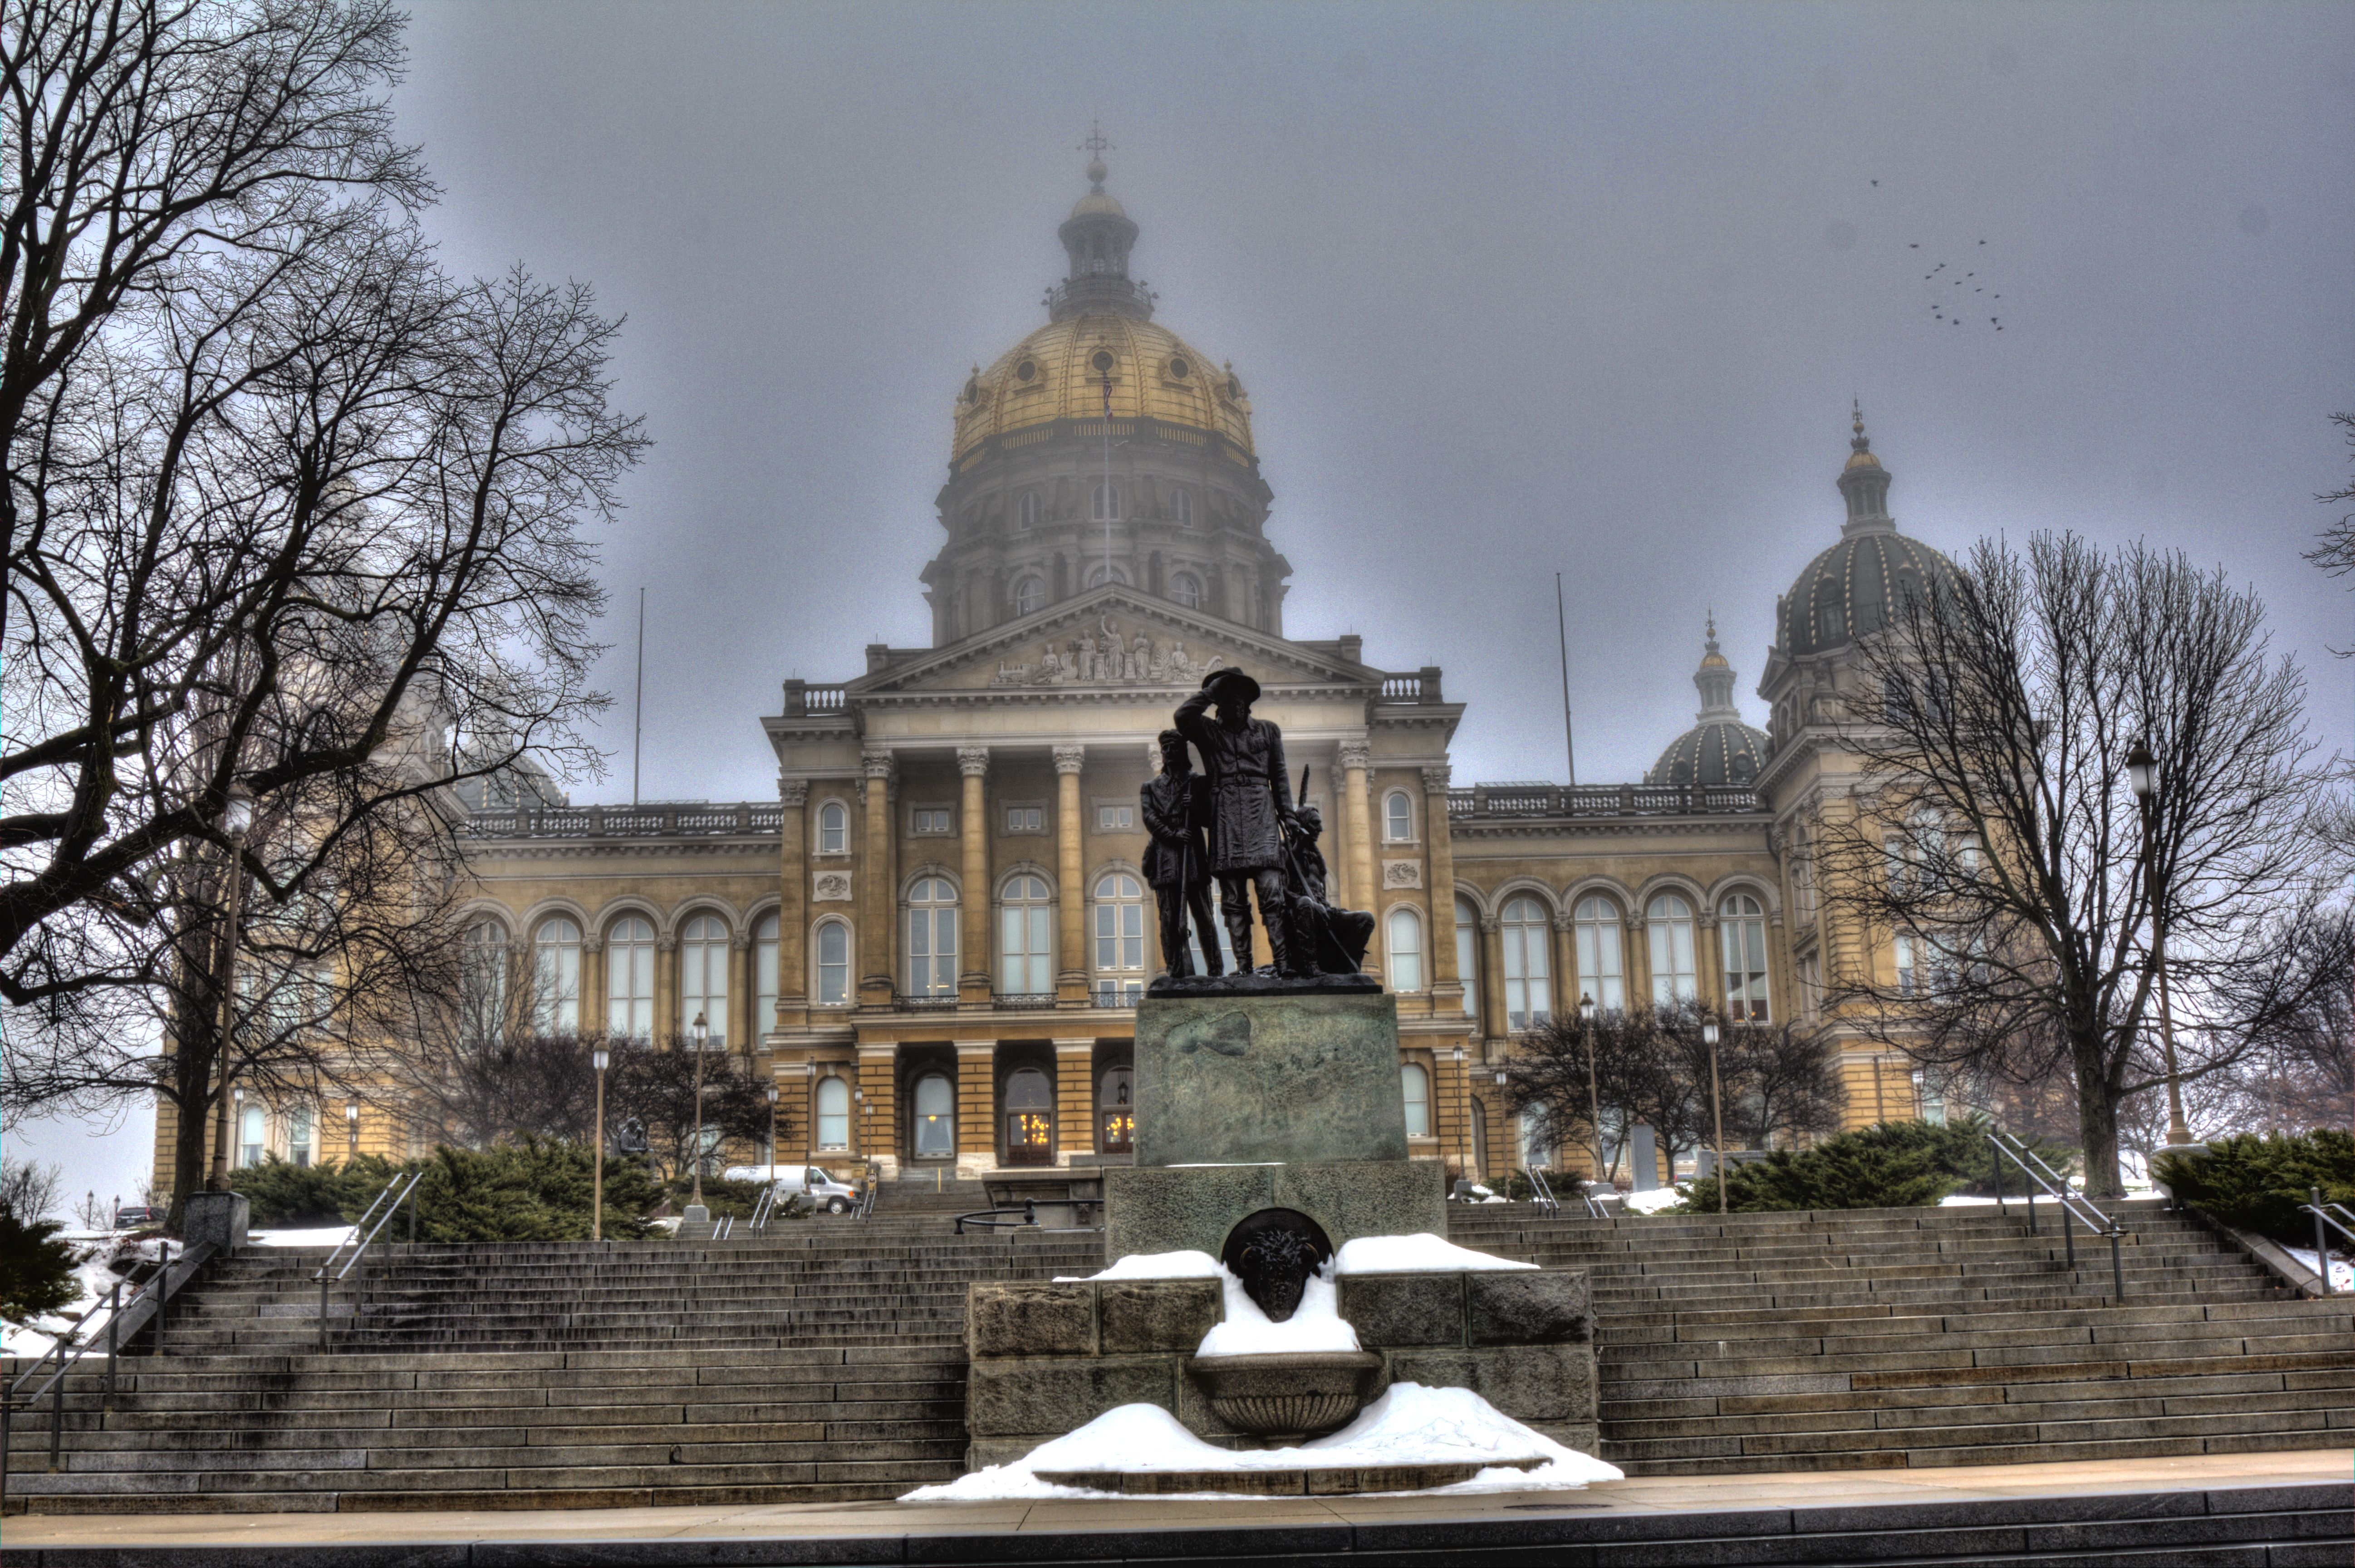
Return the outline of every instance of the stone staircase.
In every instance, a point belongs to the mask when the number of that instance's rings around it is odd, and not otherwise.
[[[17,1418],[7,1509],[51,1512],[623,1507],[880,1499],[958,1473],[964,1450],[964,1292],[972,1281],[1089,1274],[1103,1264],[1100,1234],[1031,1231],[955,1237],[946,1216],[982,1206],[975,1192],[887,1190],[868,1220],[807,1219],[730,1242],[391,1247],[331,1300],[332,1353],[317,1353],[317,1251],[252,1249],[225,1260],[174,1308],[163,1355],[129,1356],[112,1413],[94,1371],[72,1380],[59,1474],[46,1473],[47,1411]],[[2355,1442],[2355,1324],[2347,1300],[2299,1301],[2189,1221],[2148,1205],[2126,1206],[2126,1302],[2112,1301],[2108,1250],[2082,1243],[2073,1271],[2051,1224],[2032,1236],[2017,1208],[1595,1220],[1500,1205],[1455,1211],[1451,1233],[1461,1245],[1592,1274],[1599,1328],[1604,1456],[1634,1474],[1918,1466],[2348,1446]]]
[[[1460,1211],[1451,1232],[1457,1243],[1546,1265],[1589,1269],[1599,1326],[1603,1456],[1632,1474],[1887,1467],[2126,1457],[2355,1445],[2355,1315],[2347,1299],[2298,1300],[2185,1217],[2138,1202],[2123,1206],[2125,1302],[2115,1301],[2108,1248],[2080,1236],[2074,1271],[2045,1208],[2041,1234],[2030,1234],[2022,1213],[1976,1208],[1718,1217],[1547,1218],[1520,1204]]]

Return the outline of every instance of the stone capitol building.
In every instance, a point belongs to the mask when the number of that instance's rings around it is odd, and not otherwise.
[[[1811,894],[1809,827],[1845,795],[1855,767],[1819,702],[1853,678],[1852,641],[1944,559],[1898,532],[1886,507],[1890,478],[1857,424],[1821,549],[1783,595],[1759,692],[1773,713],[1767,731],[1743,722],[1712,626],[1694,678],[1700,708],[1640,782],[1609,785],[1459,784],[1449,749],[1466,706],[1445,694],[1440,668],[1387,669],[1356,635],[1295,638],[1284,624],[1289,565],[1274,545],[1244,379],[1156,319],[1156,299],[1129,275],[1139,227],[1108,193],[1102,161],[1059,233],[1070,261],[1040,326],[956,389],[937,554],[919,573],[932,616],[931,646],[870,645],[839,682],[787,681],[764,728],[779,763],[777,796],[751,804],[482,805],[467,828],[478,907],[470,937],[530,968],[549,1028],[674,1041],[693,1019],[778,1081],[792,1138],[775,1157],[900,1175],[1121,1163],[1130,1153],[1134,1005],[1159,965],[1138,797],[1173,707],[1218,665],[1248,670],[1324,817],[1336,901],[1377,916],[1368,965],[1397,997],[1410,1148],[1481,1178],[1556,1158],[1530,1147],[1495,1098],[1494,1068],[1530,1022],[1590,997],[1604,1008],[1694,997],[1733,1017],[1833,1029],[1851,1126],[1931,1111],[1908,1062],[1815,1016],[1826,963],[1892,965],[1886,938],[1831,927]],[[340,1106],[240,1106],[236,1158],[305,1157],[325,1123],[328,1156],[343,1152]],[[371,1111],[357,1146],[396,1156],[421,1147]]]

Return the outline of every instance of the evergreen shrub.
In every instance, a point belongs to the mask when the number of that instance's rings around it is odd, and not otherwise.
[[[1802,1211],[1931,1206],[1954,1194],[1992,1195],[1994,1172],[1988,1118],[1974,1114],[1936,1125],[1922,1122],[1886,1123],[1844,1134],[1803,1151],[1775,1151],[1764,1161],[1738,1166],[1728,1174],[1727,1205],[1737,1211]],[[1710,1212],[1718,1209],[1718,1182],[1714,1177],[1693,1180],[1680,1212]],[[2028,1146],[2059,1173],[2067,1176],[2074,1166],[2074,1153],[2049,1140],[2030,1139]],[[2005,1191],[2017,1194],[2024,1190],[2017,1168],[2006,1161]]]
[[[80,1299],[83,1291],[75,1273],[79,1258],[71,1245],[57,1239],[60,1225],[46,1220],[25,1221],[0,1208],[0,1316],[19,1321],[64,1309]]]
[[[2251,1231],[2286,1244],[2308,1248],[2314,1246],[2314,1221],[2298,1208],[2310,1201],[2310,1189],[2320,1187],[2325,1201],[2355,1206],[2355,1136],[2343,1129],[2320,1128],[2301,1136],[2237,1136],[2209,1142],[2207,1154],[2190,1157],[2161,1155],[2154,1163],[2152,1174],[2178,1198],[2239,1229]]]
[[[591,1232],[592,1150],[570,1140],[527,1134],[478,1150],[440,1147],[424,1165],[424,1174],[416,1189],[419,1240],[435,1242],[517,1242],[588,1240]],[[640,1160],[609,1157],[604,1161],[602,1235],[611,1240],[640,1239],[656,1232],[643,1218],[662,1202],[665,1193]],[[395,1220],[401,1239],[406,1238],[405,1221]]]

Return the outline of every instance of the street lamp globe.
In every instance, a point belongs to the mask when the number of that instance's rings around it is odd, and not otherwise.
[[[1588,1024],[1592,1024],[1595,1017],[1597,1009],[1591,995],[1582,994],[1578,1006],[1578,1010],[1582,1021]]]
[[[2148,749],[2146,740],[2138,737],[2127,755],[2126,762],[2132,791],[2138,798],[2147,801],[2155,795],[2158,783],[2158,761]]]
[[[219,831],[231,838],[242,839],[250,827],[254,813],[254,803],[251,795],[240,784],[233,784],[227,796],[218,821]]]
[[[1701,1029],[1701,1037],[1705,1045],[1715,1047],[1719,1042],[1721,1036],[1720,1028],[1717,1022],[1712,1019],[1703,1022]]]
[[[359,1116],[360,1109],[357,1100],[348,1100],[346,1105],[345,1112],[347,1122],[356,1124]]]
[[[602,1044],[592,1048],[592,1068],[601,1074],[609,1069],[611,1061],[611,1051],[607,1046]]]
[[[691,1035],[698,1051],[703,1049],[707,1041],[709,1031],[708,1021],[705,1014],[699,1011],[696,1016],[690,1027]]]

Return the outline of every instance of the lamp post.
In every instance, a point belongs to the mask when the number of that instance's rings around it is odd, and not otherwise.
[[[1593,1179],[1597,1184],[1605,1180],[1603,1134],[1599,1110],[1599,1084],[1593,1029],[1597,1010],[1591,995],[1582,994],[1577,1007],[1589,1056],[1590,1122],[1594,1142],[1593,1152]]]
[[[1703,1040],[1709,1051],[1711,1077],[1712,1103],[1715,1137],[1715,1166],[1721,1216],[1729,1211],[1726,1189],[1727,1185],[1719,1056],[1720,1027],[1714,1017],[1704,1020],[1701,1030]]]
[[[2171,1023],[2171,1012],[2165,948],[2164,891],[2157,878],[2156,835],[2159,782],[2158,762],[2143,738],[2137,738],[2126,759],[2130,784],[2138,801],[2141,832],[2140,869],[2152,919],[2151,959],[2156,973],[2169,1115],[2168,1152],[2187,1152],[2205,1147],[2195,1144],[2185,1122]]]
[[[239,948],[242,876],[242,856],[253,817],[253,799],[241,784],[232,784],[217,826],[229,840],[224,953],[219,976],[218,1056],[220,1085],[227,1091],[234,1071],[232,1045],[235,999],[235,965]],[[229,1191],[228,1150],[230,1134],[229,1094],[218,1096],[215,1150],[208,1185],[214,1191]]]
[[[592,1064],[595,1075],[595,1103],[592,1155],[592,1242],[602,1242],[602,1194],[605,1136],[605,1075],[612,1061],[609,1044],[602,1042],[592,1048]]]
[[[346,1103],[345,1111],[347,1125],[347,1159],[356,1159],[357,1153],[357,1127],[360,1107],[357,1099],[350,1099]]]
[[[695,1120],[692,1147],[694,1165],[692,1207],[700,1210],[703,1206],[701,1185],[704,1153],[704,1052],[709,1034],[709,1024],[705,1014],[699,1011],[689,1028],[696,1053],[695,1072]]]
[[[242,1121],[242,1103],[246,1093],[241,1084],[232,1087],[228,1097],[228,1103],[233,1109],[233,1122],[241,1134]]]

